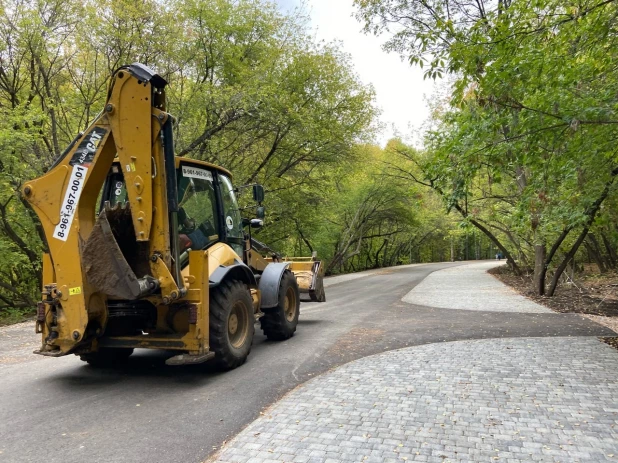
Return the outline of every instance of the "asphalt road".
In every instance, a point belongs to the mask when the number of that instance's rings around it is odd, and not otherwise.
[[[73,356],[56,359],[29,354],[39,343],[33,326],[0,327],[0,462],[169,462],[196,463],[204,461],[224,442],[257,417],[261,411],[300,383],[335,366],[367,355],[412,345],[454,340],[527,336],[607,335],[608,330],[576,315],[554,314],[516,314],[430,308],[404,303],[401,298],[432,271],[458,264],[429,264],[410,267],[384,270],[375,274],[329,286],[326,291],[328,303],[302,303],[298,333],[286,342],[269,342],[257,328],[252,352],[247,363],[235,371],[220,373],[207,366],[169,367],[164,365],[167,354],[138,350],[124,369],[95,370]]]

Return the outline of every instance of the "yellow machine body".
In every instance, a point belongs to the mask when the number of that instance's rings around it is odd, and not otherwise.
[[[198,363],[215,355],[210,351],[209,324],[210,291],[229,278],[242,282],[251,300],[251,324],[264,314],[260,311],[261,295],[257,281],[268,262],[251,250],[248,241],[234,246],[220,240],[218,235],[209,236],[213,243],[203,250],[188,250],[182,253],[178,242],[177,223],[176,172],[194,169],[202,175],[231,178],[229,171],[205,162],[174,157],[171,136],[172,117],[165,109],[165,81],[147,68],[136,64],[115,72],[105,108],[86,131],[77,138],[44,175],[25,184],[21,192],[38,216],[46,236],[49,252],[44,254],[42,300],[39,304],[36,329],[42,336],[42,346],[36,353],[51,356],[94,353],[103,348],[156,348],[180,351],[175,364]],[[126,197],[122,204],[113,204],[101,198],[104,185],[109,185],[111,176],[121,174]],[[310,288],[311,272],[320,274],[319,261],[290,262],[301,288]],[[123,318],[111,320],[116,316],[136,317],[148,313],[149,323],[123,326]],[[218,217],[222,224],[233,219]]]

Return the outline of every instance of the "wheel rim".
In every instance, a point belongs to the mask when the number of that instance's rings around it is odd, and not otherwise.
[[[242,301],[237,301],[233,306],[228,319],[228,335],[230,343],[234,348],[239,348],[243,346],[248,336],[249,328],[248,315],[248,311],[245,305]]]
[[[287,322],[292,322],[294,320],[296,313],[296,295],[293,287],[289,287],[286,292],[286,295],[284,303],[284,311]]]

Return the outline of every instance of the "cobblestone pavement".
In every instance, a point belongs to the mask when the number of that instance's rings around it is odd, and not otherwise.
[[[618,353],[593,337],[491,339],[430,344],[392,351],[357,360],[302,385],[270,409],[235,438],[211,461],[261,463],[284,462],[395,462],[408,461],[431,462],[583,462],[618,461]],[[486,272],[499,262],[484,262],[436,271],[427,277],[403,298],[403,302],[421,306],[469,311],[498,312],[512,317],[519,313],[552,315],[551,311],[515,293]]]
[[[618,461],[618,352],[592,337],[566,338],[531,338],[479,340],[432,344],[392,351],[354,361],[300,386],[275,405],[230,442],[215,460],[222,462],[392,462],[411,461],[443,463],[448,462],[587,462]]]
[[[520,295],[486,272],[489,269],[500,265],[504,265],[504,261],[486,261],[478,263],[470,264],[437,271],[428,276],[403,298],[404,302],[425,306],[450,309],[501,312],[534,313],[552,313],[552,311]]]

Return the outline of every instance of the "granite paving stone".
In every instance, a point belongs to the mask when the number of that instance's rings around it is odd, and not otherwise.
[[[424,462],[585,462],[618,461],[618,352],[593,337],[523,337],[437,343],[391,351],[356,360],[308,382],[286,396],[229,443],[212,461],[233,462],[244,454],[254,462]],[[550,310],[519,295],[485,272],[502,262],[483,262],[440,270],[431,274],[404,297],[402,301],[419,306],[486,312],[552,314]]]
[[[515,292],[512,288],[508,287],[491,275],[487,274],[486,270],[500,265],[504,265],[504,261],[486,261],[442,270],[432,273],[416,286],[403,298],[404,302],[430,307],[449,309],[498,312],[537,313],[552,313],[551,310],[534,302]]]
[[[251,460],[261,463],[272,460],[280,462],[305,461],[356,461],[361,462],[412,461],[427,462],[530,461],[557,462],[618,461],[618,352],[593,337],[492,339],[432,344],[383,353],[355,361],[306,383],[285,397],[228,444],[215,460],[221,462],[237,461],[239,454],[235,449],[272,449],[274,440],[285,441],[285,454],[261,452]],[[346,440],[336,440],[345,431]],[[310,437],[301,429],[311,429]],[[297,414],[302,403],[303,415]]]

